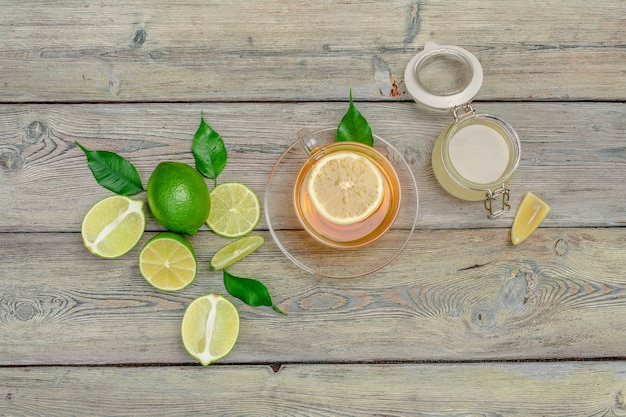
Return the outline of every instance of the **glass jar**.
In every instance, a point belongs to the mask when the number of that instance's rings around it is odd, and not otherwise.
[[[459,47],[453,46],[440,46],[433,43],[426,43],[424,50],[411,59],[405,70],[405,82],[408,91],[417,102],[437,110],[450,110],[455,120],[441,133],[435,143],[432,154],[432,162],[433,170],[438,181],[445,190],[456,197],[468,201],[482,201],[490,219],[506,213],[510,209],[508,184],[520,162],[520,144],[518,136],[510,125],[494,116],[477,113],[470,104],[482,85],[483,74],[481,65],[474,55]],[[492,202],[501,198],[501,207],[494,207]]]

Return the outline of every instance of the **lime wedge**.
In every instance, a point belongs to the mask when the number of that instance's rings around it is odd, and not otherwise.
[[[223,237],[234,238],[244,236],[253,230],[259,222],[261,214],[261,209],[259,200],[255,193],[244,184],[235,182],[229,182],[218,185],[210,194],[211,206],[208,218],[206,222],[213,232]]]
[[[235,345],[239,334],[239,314],[234,304],[221,295],[209,294],[192,301],[187,308],[183,317],[181,329],[182,342],[189,355],[196,359],[204,366],[208,365],[223,358],[229,354]]]
[[[115,258],[123,255],[131,250],[138,242],[144,233],[145,225],[145,215],[143,209],[143,201],[135,200],[119,195],[115,195],[104,199],[95,204],[86,214],[81,225],[81,233],[84,245],[93,254],[106,258]]]
[[[253,252],[264,243],[264,238],[260,236],[248,236],[228,244],[215,253],[215,254],[211,260],[211,265],[214,270],[219,270],[228,267]]]
[[[511,240],[514,245],[518,245],[528,238],[539,226],[549,212],[551,207],[529,191],[524,196],[518,208],[514,218],[511,230]]]
[[[151,285],[158,289],[165,291],[177,291],[182,289],[189,285],[196,277],[197,267],[195,252],[189,241],[182,236],[171,232],[164,232],[155,236],[146,243],[140,253],[139,258],[139,266],[141,274]]]

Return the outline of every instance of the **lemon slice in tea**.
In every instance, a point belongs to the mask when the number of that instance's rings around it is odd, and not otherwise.
[[[197,271],[197,265],[195,251],[187,239],[180,235],[170,232],[163,232],[150,239],[144,246],[139,255],[139,266],[141,274],[148,282],[156,288],[165,291],[177,291],[186,287],[195,279]]]
[[[123,255],[132,249],[139,241],[145,231],[145,215],[143,209],[143,201],[135,200],[119,195],[115,195],[104,199],[95,204],[86,214],[81,225],[81,233],[84,245],[93,254],[106,258],[115,258]]]
[[[213,232],[223,237],[234,238],[244,236],[253,230],[259,222],[261,214],[261,208],[259,200],[255,193],[248,187],[244,184],[235,182],[229,182],[218,185],[210,192],[211,206],[208,218],[206,222]]]
[[[234,304],[221,295],[209,294],[192,300],[187,308],[183,317],[181,329],[182,342],[187,352],[205,366],[221,359],[228,355],[235,345],[239,334],[239,314]]]
[[[529,191],[524,196],[518,208],[514,218],[511,230],[511,240],[514,245],[518,245],[528,238],[538,227],[550,211],[550,206]]]
[[[210,263],[212,268],[215,270],[223,269],[233,264],[253,252],[264,243],[264,238],[260,236],[248,236],[228,244],[215,253]]]
[[[321,157],[315,164],[310,172],[307,187],[313,206],[322,217],[335,224],[345,225],[357,223],[366,219],[374,213],[382,203],[384,194],[384,180],[380,168],[373,162],[365,156],[351,151],[338,151]]]

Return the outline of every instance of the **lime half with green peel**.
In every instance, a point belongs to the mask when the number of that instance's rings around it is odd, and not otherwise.
[[[163,232],[150,239],[144,246],[139,255],[139,266],[141,275],[153,286],[158,289],[165,291],[177,291],[186,287],[195,279],[197,272],[197,264],[195,252],[189,241],[183,236],[170,232]]]
[[[511,241],[513,245],[519,245],[524,241],[537,229],[551,209],[549,205],[544,202],[539,198],[530,192],[527,192],[524,196],[518,208],[514,218],[511,230]]]
[[[264,242],[264,238],[261,236],[248,236],[230,243],[222,248],[217,252],[215,254],[211,260],[211,267],[215,270],[223,269],[233,264],[258,249]]]
[[[104,199],[95,204],[84,217],[81,228],[83,243],[90,252],[104,258],[115,258],[123,255],[130,251],[139,241],[145,231],[145,215],[143,209],[144,202],[119,195],[115,195]]]
[[[234,238],[243,236],[253,231],[260,219],[261,213],[261,208],[259,200],[257,196],[249,187],[244,184],[236,182],[229,182],[218,185],[210,194],[211,204],[211,209],[206,223],[213,232],[223,237]]]
[[[208,294],[192,301],[187,308],[183,317],[181,329],[182,342],[189,355],[198,360],[202,365],[206,366],[223,358],[229,354],[235,345],[239,334],[239,314],[234,304],[221,295],[213,294]]]
[[[210,194],[203,176],[194,168],[184,163],[167,161],[159,164],[150,176],[147,187],[148,205],[153,215],[160,224],[170,231],[190,235],[194,235],[206,221],[210,210]]]

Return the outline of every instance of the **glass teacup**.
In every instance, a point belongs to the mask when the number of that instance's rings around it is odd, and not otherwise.
[[[298,132],[298,137],[308,156],[299,171],[293,189],[293,203],[297,217],[305,231],[316,240],[327,246],[340,249],[346,249],[362,247],[379,239],[390,229],[399,213],[402,199],[402,190],[399,178],[391,162],[382,154],[371,146],[355,142],[333,142],[322,145],[318,144],[313,134],[307,128]],[[376,171],[382,180],[382,196],[375,209],[364,218],[350,223],[337,222],[320,212],[312,200],[310,185],[311,175],[317,165],[326,158],[335,158],[339,156],[365,160],[366,165]]]

